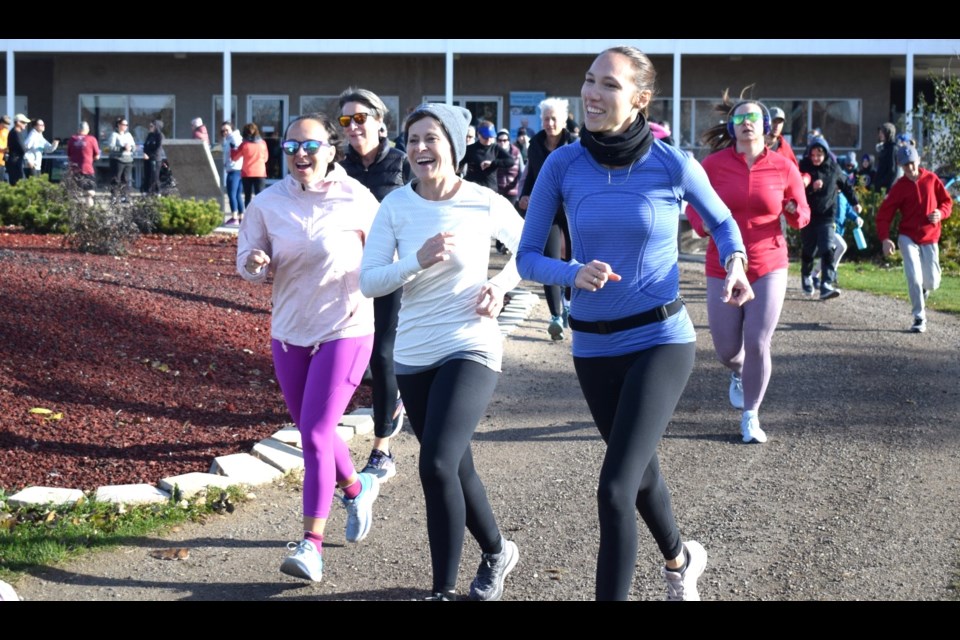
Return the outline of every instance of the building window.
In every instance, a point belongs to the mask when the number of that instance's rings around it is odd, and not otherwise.
[[[300,96],[300,115],[319,111],[334,120],[340,115],[339,95],[332,95]],[[384,120],[387,127],[388,137],[393,140],[399,134],[403,116],[399,112],[399,96],[379,95],[389,111]]]
[[[91,129],[101,143],[106,143],[110,135],[114,130],[114,124],[117,118],[126,118],[129,123],[129,131],[138,143],[142,143],[146,137],[149,123],[156,119],[163,121],[165,134],[175,131],[175,95],[132,95],[80,94],[79,99],[80,120],[87,121]]]
[[[825,99],[763,98],[763,102],[768,108],[779,107],[785,111],[786,119],[782,134],[798,155],[805,151],[809,131],[820,129],[833,151],[857,150],[862,147],[862,103],[860,99]],[[693,151],[700,157],[709,150],[700,143],[700,138],[706,130],[719,123],[722,118],[714,110],[714,106],[720,101],[716,98],[684,98],[681,102],[681,116],[682,138],[679,142],[682,148]],[[669,119],[668,100],[657,100],[651,108],[651,118],[664,119],[655,115],[654,109],[661,102],[665,105],[656,113],[665,113]]]

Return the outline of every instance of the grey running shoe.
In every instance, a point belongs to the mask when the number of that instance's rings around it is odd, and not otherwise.
[[[564,326],[561,316],[553,316],[548,327],[548,332],[551,338],[556,341],[563,340],[564,338],[563,330]]]
[[[802,277],[802,288],[804,293],[808,295],[812,295],[814,293],[814,289],[812,279],[809,275],[805,277]]]
[[[914,333],[924,333],[926,330],[926,324],[925,319],[921,318],[915,318],[912,326],[911,327],[910,331]]]
[[[357,475],[362,488],[358,496],[352,500],[344,498],[343,502],[347,510],[347,518],[345,535],[347,542],[360,542],[367,536],[372,525],[372,506],[379,493],[379,483],[376,477],[368,473],[361,473]]]
[[[310,540],[303,540],[298,543],[289,542],[287,547],[295,553],[285,558],[281,565],[280,570],[284,574],[317,582],[321,581],[323,570],[323,559],[320,551]]]
[[[361,472],[375,476],[381,484],[386,482],[396,474],[396,464],[393,456],[378,449],[373,449],[371,453],[367,464]]]
[[[504,580],[516,565],[519,559],[519,553],[516,543],[504,539],[502,551],[497,554],[484,553],[475,578],[470,585],[470,599],[477,601],[496,601],[501,599],[503,591]]]
[[[684,551],[686,558],[685,564],[680,572],[669,571],[666,567],[661,567],[661,574],[667,584],[667,601],[700,601],[700,597],[697,584],[698,579],[702,574],[705,568],[707,560],[707,553],[700,543],[693,541],[683,542]]]

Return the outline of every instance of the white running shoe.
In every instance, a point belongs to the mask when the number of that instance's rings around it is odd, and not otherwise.
[[[729,400],[734,409],[742,410],[744,406],[744,394],[741,375],[731,372],[730,378],[731,378],[729,390]]]
[[[298,543],[291,542],[286,546],[295,553],[284,559],[279,570],[284,574],[317,582],[321,581],[323,570],[323,560],[321,552],[313,542],[305,539]]]
[[[767,437],[760,425],[759,420],[755,412],[744,412],[741,423],[741,429],[742,439],[744,443],[749,443],[753,442],[760,443],[766,443]]]

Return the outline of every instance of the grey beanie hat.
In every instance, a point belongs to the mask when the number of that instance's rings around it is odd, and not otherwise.
[[[411,119],[420,114],[426,113],[440,122],[449,137],[454,156],[454,165],[458,166],[465,156],[466,148],[466,135],[467,129],[472,119],[472,115],[470,111],[462,107],[449,105],[441,103],[424,103],[417,107],[413,112],[408,115],[404,128],[405,132],[409,129]]]
[[[899,165],[911,163],[919,163],[919,155],[915,147],[908,144],[908,145],[899,147],[897,150],[897,161]]]

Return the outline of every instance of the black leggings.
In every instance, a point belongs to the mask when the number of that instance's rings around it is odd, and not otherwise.
[[[403,289],[401,288],[385,296],[374,298],[374,312],[375,326],[373,348],[370,364],[372,376],[373,411],[376,437],[383,438],[392,435],[393,425],[393,416],[396,406],[398,388],[394,368],[393,355],[401,300]]]
[[[266,181],[266,177],[243,177],[241,178],[244,195],[244,205],[248,207],[254,195],[259,194],[265,187]]]
[[[479,363],[470,360],[454,359],[434,369],[411,375],[398,375],[397,379],[411,425],[421,445],[419,471],[425,499],[433,575],[432,591],[455,591],[466,526],[485,554],[500,551],[500,533],[484,488],[474,467],[470,445],[471,438],[491,399],[498,379],[498,373]]]
[[[599,515],[600,537],[596,579],[596,600],[626,600],[633,578],[637,557],[637,527],[634,509],[639,512],[666,560],[676,558],[682,552],[682,544],[671,506],[670,495],[660,471],[656,449],[676,407],[693,367],[696,345],[692,343],[659,345],[639,352],[614,357],[574,358],[575,369],[590,411],[607,448],[600,474],[597,498]]]
[[[561,259],[561,255],[565,255],[568,262],[572,256],[572,250],[568,225],[565,213],[558,211],[549,232],[543,255],[550,258]],[[565,295],[569,300],[569,291],[557,285],[544,285],[544,292],[551,316],[561,316],[563,308],[561,296]],[[562,247],[565,247],[565,254],[561,254]]]

